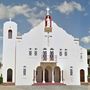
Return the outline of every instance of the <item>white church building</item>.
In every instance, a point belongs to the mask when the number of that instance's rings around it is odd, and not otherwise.
[[[35,83],[62,83],[68,85],[79,85],[83,82],[87,82],[87,50],[79,45],[79,39],[74,37],[66,32],[63,28],[59,27],[52,19],[52,18],[49,13],[49,9],[47,9],[46,15],[44,20],[38,25],[31,29],[29,32],[25,33],[21,36],[17,36],[17,33],[18,27],[16,23],[12,21],[11,20],[4,23],[3,30],[3,59],[2,61],[3,65],[2,70],[3,82],[6,83],[11,82],[16,84],[14,85],[31,85]]]

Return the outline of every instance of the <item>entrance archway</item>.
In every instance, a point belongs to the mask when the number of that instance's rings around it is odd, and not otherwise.
[[[81,69],[80,72],[80,82],[85,82],[85,74],[83,69]]]
[[[13,70],[9,68],[7,71],[7,82],[12,82],[13,72]]]
[[[56,82],[60,82],[61,80],[61,74],[60,69],[57,65],[54,69],[54,81]]]
[[[52,68],[48,66],[47,68],[46,66],[45,73],[45,82],[52,82]]]
[[[38,68],[37,66],[36,73],[36,81],[38,82],[42,82],[43,80],[43,70],[41,66],[39,66]]]

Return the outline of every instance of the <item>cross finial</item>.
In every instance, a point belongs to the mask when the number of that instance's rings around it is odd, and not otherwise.
[[[48,6],[46,9],[47,13],[48,16],[49,14],[50,8],[49,10]]]
[[[10,21],[13,19],[9,18]]]

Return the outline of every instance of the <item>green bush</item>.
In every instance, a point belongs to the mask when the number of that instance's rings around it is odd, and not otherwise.
[[[0,84],[4,83],[3,82],[3,78],[1,73],[0,80]]]

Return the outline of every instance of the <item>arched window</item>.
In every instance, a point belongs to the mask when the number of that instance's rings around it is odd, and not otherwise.
[[[37,56],[37,48],[35,48],[34,55]]]
[[[32,48],[29,48],[29,55],[32,56]]]
[[[12,39],[12,30],[8,30],[8,38],[11,39]]]
[[[50,50],[50,60],[54,60],[54,49],[52,47]]]
[[[45,47],[43,50],[43,60],[46,61],[47,59],[47,49]]]
[[[26,76],[26,66],[23,66],[23,76]]]
[[[67,55],[67,49],[65,49],[65,53],[64,53],[66,57]]]
[[[70,66],[70,76],[74,75],[73,74],[73,66]]]
[[[59,54],[59,56],[62,56],[62,49],[60,49]]]

